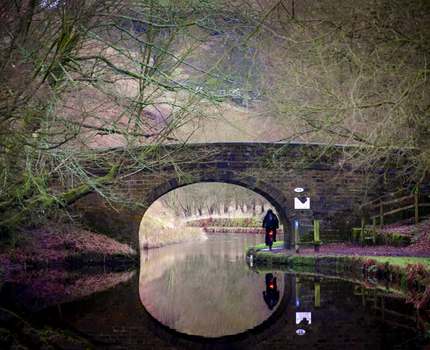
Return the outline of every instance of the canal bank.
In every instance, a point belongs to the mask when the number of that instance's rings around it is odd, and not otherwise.
[[[309,251],[303,254],[298,254],[292,251],[282,249],[282,242],[278,242],[278,247],[270,251],[259,246],[247,248],[247,257],[249,264],[256,269],[289,269],[295,271],[313,273],[362,281],[370,286],[375,285],[389,285],[407,295],[409,302],[413,303],[417,308],[427,308],[430,303],[430,258],[426,257],[396,256],[371,256],[365,254],[369,252],[363,249],[363,255],[350,255],[330,253],[311,254]]]
[[[104,235],[95,233],[72,225],[51,224],[35,229],[27,230],[21,233],[15,238],[15,242],[4,243],[0,251],[0,275],[6,275],[20,271],[54,268],[65,268],[78,269],[91,266],[102,266],[116,270],[125,270],[137,266],[139,260],[137,254],[130,246],[112,239]]]

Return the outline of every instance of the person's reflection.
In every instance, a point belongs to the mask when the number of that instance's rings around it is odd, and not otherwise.
[[[274,274],[270,273],[265,274],[265,279],[266,289],[263,293],[263,297],[269,309],[272,310],[275,306],[278,303],[280,294],[277,287],[277,278],[272,275]]]

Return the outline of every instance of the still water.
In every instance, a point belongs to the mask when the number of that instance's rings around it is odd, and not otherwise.
[[[62,331],[85,340],[72,346],[59,342],[56,348],[73,349],[87,348],[108,349],[426,349],[428,318],[419,313],[398,294],[389,293],[384,289],[366,289],[360,284],[317,275],[265,268],[250,268],[246,263],[244,254],[246,247],[263,241],[261,235],[211,235],[207,240],[176,245],[142,252],[140,272],[88,271],[45,271],[17,276],[0,286],[0,306],[20,315],[36,329]],[[5,317],[0,311],[0,331]]]
[[[268,297],[263,298],[266,289],[264,276],[249,269],[245,262],[245,247],[260,243],[262,236],[246,235],[211,235],[207,241],[185,244],[142,252],[142,264],[139,289],[141,301],[147,311],[160,322],[182,333],[211,337],[217,337],[241,333],[257,326],[269,318],[276,309],[284,290],[283,279],[280,273],[273,273],[272,284],[278,291],[267,305]]]

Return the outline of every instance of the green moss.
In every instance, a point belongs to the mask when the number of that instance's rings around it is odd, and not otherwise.
[[[94,187],[104,185],[109,183],[113,181],[119,170],[119,165],[113,165],[109,171],[105,176],[99,177],[95,179],[90,183],[81,185],[74,188],[58,196],[58,201],[65,204],[63,205],[68,205],[92,191]]]
[[[297,272],[318,272],[320,268],[324,268],[328,273],[336,275],[353,275],[358,272],[361,276],[362,269],[365,268],[368,274],[395,281],[403,292],[408,290],[407,276],[408,272],[407,266],[417,264],[424,266],[430,272],[430,258],[422,257],[407,257],[377,256],[323,255],[305,255],[285,253],[275,253],[267,251],[262,251],[254,248],[260,248],[265,245],[261,245],[249,249],[247,253],[251,253],[255,256],[256,266],[254,267],[261,268],[265,266],[273,269],[272,265],[277,266],[285,266]]]
[[[290,257],[289,256],[288,262],[292,264],[294,266],[298,265],[301,266],[314,266],[316,262],[316,260],[315,256],[310,256],[312,255],[307,256],[303,255],[295,255]]]
[[[94,190],[94,187],[105,185],[111,183],[115,178],[119,170],[119,165],[114,165],[106,175],[92,179],[91,182],[80,185],[56,196],[50,195],[42,184],[44,179],[33,178],[33,183],[37,189],[33,195],[32,191],[28,192],[27,184],[24,184],[23,193],[16,193],[16,200],[10,201],[9,208],[3,220],[0,216],[0,231],[10,231],[16,229],[22,223],[28,224],[28,222],[33,220],[36,215],[33,214],[60,207],[65,207],[72,204],[77,200]],[[30,197],[24,199],[24,195]]]
[[[412,257],[396,257],[374,256],[334,256],[326,255],[322,256],[306,255],[290,255],[279,253],[275,254],[271,252],[265,251],[264,252],[256,250],[257,258],[258,260],[263,261],[269,260],[272,262],[279,261],[284,264],[288,264],[292,266],[300,266],[307,265],[305,266],[315,265],[319,259],[320,261],[327,260],[325,261],[332,260],[336,267],[342,269],[347,265],[349,265],[358,260],[364,261],[369,260],[373,260],[380,264],[387,264],[395,266],[398,266],[403,269],[412,264],[421,264],[430,270],[430,258]]]
[[[391,265],[399,266],[403,268],[404,268],[408,265],[415,264],[421,264],[425,267],[429,269],[430,269],[430,258],[418,257],[395,257],[375,256],[377,257],[371,256],[365,256],[362,258],[370,259],[374,259],[376,262],[381,263],[388,263]]]

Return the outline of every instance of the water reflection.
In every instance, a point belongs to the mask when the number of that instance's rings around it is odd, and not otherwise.
[[[280,294],[277,285],[277,277],[274,277],[272,273],[267,273],[265,277],[266,289],[263,293],[263,298],[267,305],[269,309],[270,310],[274,310],[273,309],[277,303],[278,303]]]
[[[245,262],[244,245],[252,245],[263,239],[259,236],[229,235],[211,236],[207,241],[167,247],[144,252],[142,258],[139,292],[141,301],[146,310],[161,323],[182,333],[211,337],[218,337],[241,333],[262,323],[273,313],[284,290],[283,280],[277,281],[277,277],[272,274],[270,280],[262,274],[258,274],[248,269]],[[264,289],[264,299],[260,296]]]
[[[312,273],[295,273],[259,267],[259,271],[252,271],[245,265],[243,254],[247,245],[255,244],[260,237],[216,237],[204,244],[199,245],[189,244],[168,247],[144,253],[140,277],[130,272],[83,275],[82,271],[68,272],[46,272],[13,277],[11,281],[0,284],[0,332],[10,332],[30,349],[37,348],[41,345],[28,344],[28,330],[46,337],[47,332],[55,331],[55,348],[62,349],[187,349],[217,350],[227,349],[423,349],[430,344],[425,334],[430,334],[430,321],[427,312],[417,312],[412,305],[405,303],[405,295],[382,286],[372,288],[358,280],[351,281]],[[58,343],[58,336],[64,341],[70,338],[72,333],[92,346],[81,346],[82,341],[68,347]],[[8,349],[10,338],[0,338],[0,349]],[[16,329],[17,319],[26,319],[26,328]]]
[[[135,271],[126,271],[120,272],[106,271],[95,269],[92,271],[70,271],[58,269],[51,269],[47,270],[39,270],[28,272],[22,272],[11,274],[4,282],[0,284],[0,297],[1,305],[7,306],[7,304],[19,304],[20,308],[28,311],[35,312],[43,309],[51,305],[58,305],[75,300],[78,300],[93,294],[99,293],[113,288],[117,285],[130,281],[135,275]]]

